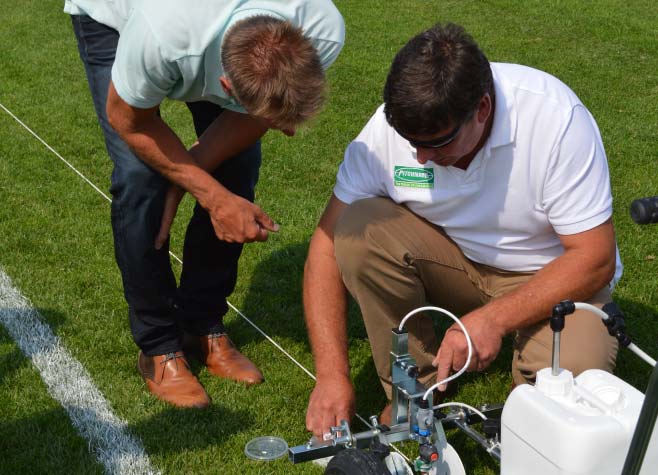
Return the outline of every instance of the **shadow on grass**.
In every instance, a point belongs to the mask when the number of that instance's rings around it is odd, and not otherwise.
[[[193,451],[213,446],[220,446],[234,435],[253,425],[254,421],[253,415],[244,410],[235,410],[214,404],[204,410],[192,409],[180,409],[169,407],[144,420],[130,424],[130,430],[142,438],[146,446],[147,453],[165,455],[180,452]]]
[[[308,248],[308,241],[287,246],[272,253],[258,265],[252,274],[249,288],[242,311],[266,333],[271,336],[276,336],[303,343],[306,349],[310,351],[303,315],[302,292],[303,270]],[[366,339],[366,333],[357,306],[351,302],[349,313],[348,330],[348,338]],[[244,344],[263,338],[248,325],[229,325],[230,334]]]
[[[308,247],[308,242],[286,246],[273,252],[256,267],[251,276],[249,287],[242,309],[245,315],[269,335],[291,339],[298,342],[307,342],[306,329],[303,318],[302,297],[302,289],[303,269]],[[229,325],[228,331],[234,339],[244,343],[263,338],[248,325]]]
[[[36,410],[46,404],[52,407],[38,374],[34,368],[24,371],[32,365],[30,359],[25,356],[4,326],[0,325],[0,435],[0,452],[2,459],[0,466],[0,474],[30,473],[39,474],[66,474],[70,473],[93,474],[102,473],[102,469],[88,452],[87,446],[71,426],[67,413],[63,408]],[[22,374],[28,374],[28,381]]]
[[[63,408],[57,408],[40,412],[28,417],[19,417],[7,419],[0,421],[0,451],[2,458],[0,465],[0,474],[18,474],[22,473],[39,474],[103,474],[103,469],[90,452],[87,444],[75,431],[70,424],[66,413]]]
[[[65,409],[59,408],[40,412],[32,416],[0,421],[0,432],[3,436],[0,441],[0,452],[4,455],[0,473],[78,473],[83,474],[104,473],[89,450],[88,444],[71,428]],[[245,411],[236,411],[223,408],[212,407],[205,410],[184,410],[168,408],[145,420],[129,425],[129,431],[141,438],[149,455],[164,455],[200,451],[211,446],[221,445],[231,437],[253,423],[253,418]],[[76,408],[78,418],[93,422],[96,434],[110,435],[116,432],[116,426],[98,418],[96,413],[89,409]],[[128,454],[118,449],[114,457],[125,458]]]
[[[17,346],[13,345],[12,349],[8,352],[2,352],[0,355],[0,387],[4,385],[6,381],[10,379],[14,373],[16,373],[20,368],[29,363]],[[0,326],[0,345],[8,344],[12,341],[10,336],[6,332],[4,328]]]
[[[36,370],[30,369],[35,375],[28,381],[22,375],[31,364],[31,360],[21,350],[4,327],[0,325],[0,426],[0,452],[3,456],[0,465],[0,473],[102,473],[102,469],[89,450],[89,445],[97,445],[97,440],[85,441],[73,427],[67,410],[50,400]],[[147,453],[164,455],[204,449],[224,443],[237,433],[254,424],[254,415],[245,410],[235,410],[216,404],[205,410],[177,409],[156,401],[155,409],[138,421],[129,424],[129,430],[147,443]],[[84,421],[94,427],[91,433],[107,438],[117,433],[117,426],[98,417],[97,411],[87,407],[70,407],[76,421]],[[43,332],[39,332],[42,338],[26,342],[34,351],[45,352],[51,351],[58,340],[54,333],[44,336]],[[122,457],[127,454],[117,452],[116,457]]]

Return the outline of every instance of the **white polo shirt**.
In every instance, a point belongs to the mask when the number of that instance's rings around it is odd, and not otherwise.
[[[239,112],[245,112],[222,88],[218,78],[224,74],[220,59],[222,37],[235,22],[250,16],[267,15],[288,21],[301,28],[317,50],[324,69],[328,68],[336,59],[344,43],[344,23],[341,15],[330,0],[143,0],[65,0],[65,12],[72,14],[86,14],[103,24],[117,30],[121,34],[112,71],[112,81],[120,97],[133,107],[148,108],[160,104],[165,97],[183,101],[205,100]]]
[[[431,161],[421,166],[416,159],[416,150],[389,125],[380,106],[360,134],[348,147],[338,173],[334,193],[339,200],[349,204],[356,200],[378,196],[389,197],[432,223],[441,226],[470,260],[510,271],[537,271],[564,252],[558,236],[579,233],[597,227],[612,216],[612,201],[606,156],[596,122],[571,89],[551,75],[531,68],[510,64],[492,63],[496,98],[496,104],[491,134],[466,170],[435,165]],[[617,269],[615,281],[621,276],[622,266],[617,252]]]

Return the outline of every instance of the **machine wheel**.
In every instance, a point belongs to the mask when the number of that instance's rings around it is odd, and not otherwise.
[[[325,475],[391,475],[382,459],[372,452],[356,449],[347,449],[337,453],[330,461],[327,466],[325,471]]]

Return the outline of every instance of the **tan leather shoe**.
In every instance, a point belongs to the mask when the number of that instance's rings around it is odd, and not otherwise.
[[[195,376],[193,375],[182,351],[149,357],[139,351],[137,369],[144,379],[150,392],[158,398],[175,406],[187,408],[205,408],[209,406],[210,399],[205,390]]]
[[[203,360],[211,374],[250,385],[261,383],[264,379],[262,374],[255,364],[237,350],[227,335],[222,333],[216,333],[199,337],[199,340],[203,354]]]

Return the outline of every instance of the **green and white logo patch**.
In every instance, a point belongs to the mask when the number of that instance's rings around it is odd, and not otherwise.
[[[432,168],[411,167],[395,166],[394,171],[394,185],[397,186],[415,188],[434,188],[434,174]]]

